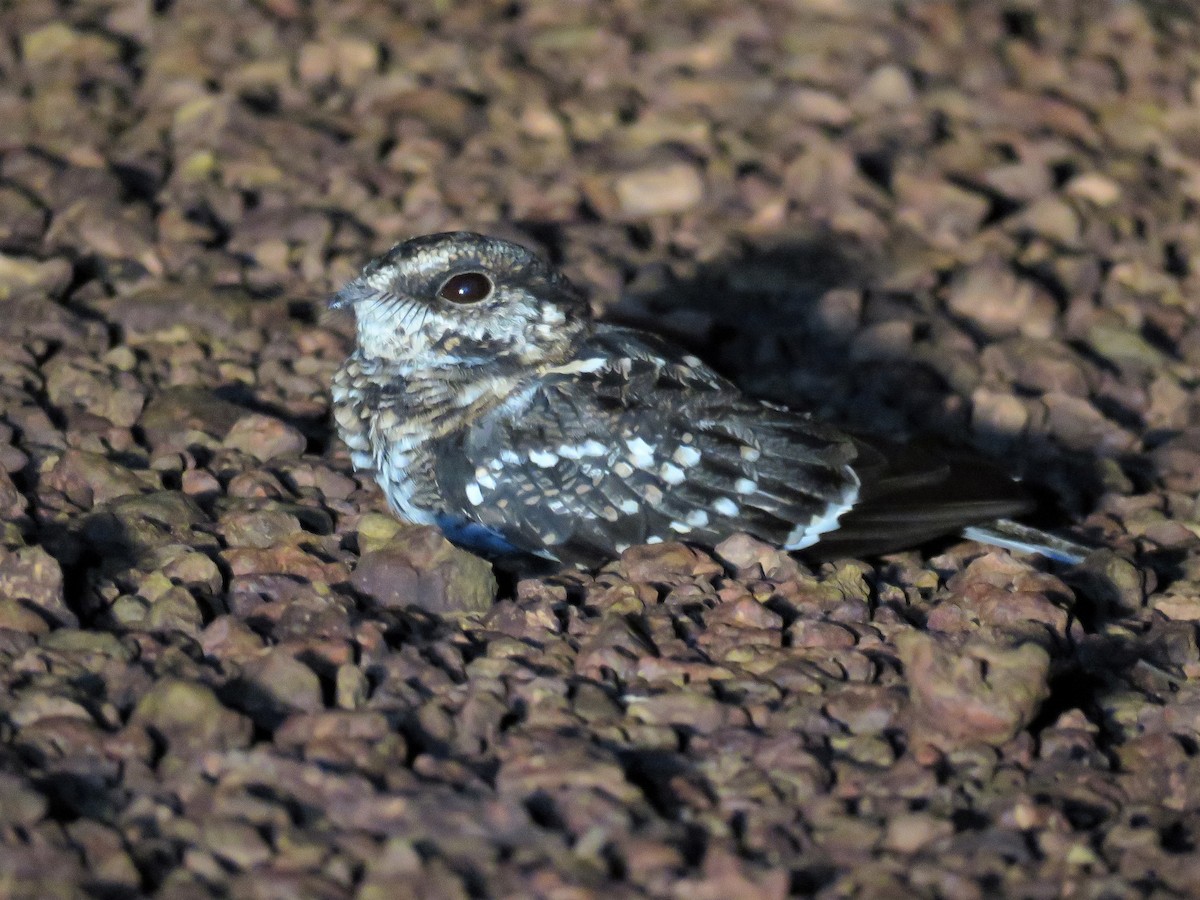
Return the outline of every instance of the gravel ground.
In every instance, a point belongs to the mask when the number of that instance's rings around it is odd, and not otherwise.
[[[0,562],[0,896],[48,898],[858,897],[1183,898],[1200,885],[1200,410],[1193,391],[1200,380],[1200,22],[1189,3],[1074,0],[885,3],[845,0],[557,3],[26,0],[0,9]],[[920,430],[1004,458],[1058,502],[1057,523],[1107,547],[1070,570],[965,543],[811,568],[741,535],[707,555],[677,544],[633,549],[598,573],[498,584],[486,564],[390,517],[375,485],[353,473],[329,422],[328,380],[350,346],[350,321],[324,314],[323,298],[375,253],[406,235],[466,225],[536,242],[591,291],[597,312],[676,335],[754,392],[895,438]]]

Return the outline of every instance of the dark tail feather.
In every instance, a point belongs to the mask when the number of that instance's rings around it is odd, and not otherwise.
[[[872,556],[912,547],[939,538],[960,534],[971,539],[1015,549],[1035,552],[1060,561],[1079,562],[1087,549],[1008,519],[1032,511],[1036,504],[1030,492],[995,465],[981,459],[956,457],[949,460],[914,446],[892,449],[859,442],[860,454],[856,468],[863,482],[859,502],[839,520],[839,528],[825,535],[809,553],[823,559],[841,555]]]

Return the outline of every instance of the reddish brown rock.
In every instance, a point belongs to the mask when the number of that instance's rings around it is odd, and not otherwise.
[[[920,724],[922,737],[930,742],[952,746],[972,742],[999,744],[1010,739],[1032,719],[1049,693],[1048,677],[1050,660],[1047,652],[1035,644],[1025,644],[1009,649],[976,640],[956,641],[912,631],[898,635],[897,647],[909,685],[911,702]]]
[[[144,727],[165,744],[175,755],[188,756],[212,746],[222,749],[246,747],[250,744],[252,728],[249,720],[224,706],[209,687],[200,683],[174,679],[164,679],[155,684],[139,701],[131,717],[131,722]]]
[[[351,585],[383,607],[403,608],[411,606],[436,614],[458,615],[486,612],[491,606],[496,596],[496,583],[490,566],[484,561],[451,545],[435,528],[408,527],[402,530],[390,543],[365,553],[360,559],[351,578]]]
[[[280,456],[293,456],[304,452],[307,442],[299,431],[276,418],[258,414],[251,414],[240,417],[230,428],[223,440],[224,446],[244,452],[258,460],[265,461]]]
[[[618,569],[625,577],[634,582],[653,582],[672,583],[685,579],[710,576],[722,573],[721,567],[708,556],[684,544],[667,542],[659,544],[634,546],[622,554]]]

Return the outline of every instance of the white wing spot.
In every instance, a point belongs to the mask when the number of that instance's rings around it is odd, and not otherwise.
[[[593,439],[589,439],[583,443],[570,445],[566,444],[558,446],[557,451],[558,455],[564,458],[576,460],[586,457],[601,457],[607,454],[608,448],[603,444]]]
[[[630,464],[623,462],[617,462],[613,467],[613,471],[618,477],[627,478],[633,475],[634,471]]]
[[[709,522],[708,514],[704,510],[698,509],[689,512],[685,518],[685,520],[690,526],[699,528],[707,526]]]
[[[655,457],[656,445],[650,445],[639,437],[625,442],[630,452],[629,460],[636,466],[645,469],[650,469],[655,464]]]
[[[468,501],[473,505],[477,506],[483,504],[483,496],[478,483],[471,482],[466,485],[465,492]]]
[[[741,494],[752,494],[757,490],[758,486],[756,481],[746,478],[738,478],[735,482],[734,487],[737,492]]]
[[[742,446],[739,451],[742,458],[749,462],[756,462],[761,456],[761,451],[753,447],[747,446]]]
[[[640,506],[636,500],[629,498],[621,501],[620,506],[620,510],[625,513],[631,515],[636,514],[639,510]]]
[[[684,534],[688,533],[692,530],[691,526],[685,523],[677,521],[671,521],[669,524],[670,529],[678,533]]]
[[[549,451],[531,450],[529,453],[530,460],[536,465],[543,468],[552,467],[559,462],[559,457],[554,453]]]
[[[701,452],[692,447],[686,446],[679,446],[672,455],[672,459],[684,467],[690,467],[695,465],[701,460]]]
[[[726,497],[720,497],[711,504],[713,509],[719,514],[728,517],[737,517],[740,513],[740,507],[733,501]]]
[[[647,537],[645,541],[646,544],[655,544],[662,543],[663,539],[656,535],[652,535]]]
[[[684,471],[680,468],[669,463],[664,463],[660,469],[660,474],[663,480],[669,485],[677,485],[685,481],[686,477]]]

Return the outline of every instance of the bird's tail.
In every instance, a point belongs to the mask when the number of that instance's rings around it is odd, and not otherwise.
[[[839,519],[837,530],[823,536],[811,552],[828,559],[832,555],[880,555],[960,533],[964,538],[1017,551],[1036,553],[1055,561],[1076,565],[1088,555],[1090,548],[1015,521],[1012,517],[1032,513],[1038,505],[1033,492],[996,465],[975,456],[940,454],[918,443],[900,447],[858,440],[859,456],[855,464],[864,484],[859,502]]]

